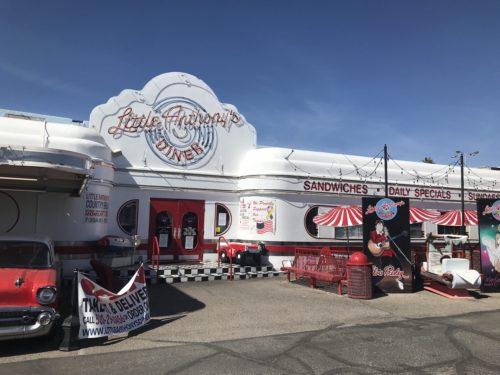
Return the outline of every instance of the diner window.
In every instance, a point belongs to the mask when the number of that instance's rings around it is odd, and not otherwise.
[[[438,225],[438,234],[445,234],[460,235],[461,233],[461,226],[450,226]]]
[[[220,236],[226,233],[229,229],[231,225],[232,221],[231,213],[227,207],[222,204],[216,203],[215,206],[215,219],[214,236]]]
[[[338,239],[348,239],[346,238],[353,239],[359,239],[363,238],[363,226],[361,225],[355,225],[357,226],[345,227],[339,227],[335,228],[335,238]]]
[[[414,224],[410,224],[410,237],[415,239],[424,238],[424,236],[423,223],[412,223]]]
[[[117,221],[118,225],[123,232],[131,236],[137,234],[138,209],[139,200],[131,200],[126,202],[122,205],[118,211],[117,217]]]
[[[315,216],[325,214],[333,208],[330,206],[313,206],[306,212],[305,219],[305,226],[306,230],[310,236],[317,238],[331,239],[335,237],[335,228],[330,226],[320,225],[314,224],[313,220]]]
[[[318,206],[313,206],[306,212],[305,219],[305,227],[308,234],[313,237],[318,238],[318,225],[317,225],[313,222],[313,218],[318,215]]]

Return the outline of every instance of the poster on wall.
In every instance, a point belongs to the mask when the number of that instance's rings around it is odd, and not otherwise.
[[[413,292],[413,273],[411,259],[409,213],[409,198],[380,198],[364,197],[362,201],[363,223],[363,250],[372,264],[373,284],[382,292],[396,293]]]
[[[478,227],[479,231],[480,247],[481,272],[484,278],[482,283],[481,290],[487,292],[500,292],[500,200],[482,199],[477,199],[477,205]]]
[[[275,200],[254,199],[246,198],[240,198],[240,230],[248,231],[253,234],[262,235],[266,233],[275,233],[276,227],[276,205]]]
[[[240,198],[239,213],[240,214],[239,221],[239,229],[243,231],[249,231],[250,227],[251,207],[250,201],[245,200],[245,198]]]

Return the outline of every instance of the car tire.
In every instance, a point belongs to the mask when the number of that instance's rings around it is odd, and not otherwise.
[[[222,251],[220,254],[220,261],[223,263],[228,263],[229,261],[229,259],[227,255],[226,251]]]
[[[240,251],[239,250],[236,254],[235,262],[240,265],[243,265],[244,261],[244,257],[242,252]]]

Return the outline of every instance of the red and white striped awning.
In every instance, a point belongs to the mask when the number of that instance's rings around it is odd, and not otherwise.
[[[318,225],[336,227],[348,227],[362,224],[362,212],[360,206],[350,205],[352,206],[341,206],[335,207],[331,210],[323,214],[315,216],[313,219],[313,222]]]
[[[416,207],[410,207],[410,224],[419,223],[426,221],[429,221],[437,218],[441,215],[439,211],[435,210],[428,210]]]
[[[441,216],[431,221],[439,225],[450,226],[462,226],[462,215],[460,210],[454,210],[445,213]],[[465,225],[477,225],[478,223],[477,213],[474,211],[467,210],[464,212],[465,220]]]

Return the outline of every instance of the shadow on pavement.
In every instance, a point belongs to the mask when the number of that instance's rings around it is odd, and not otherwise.
[[[344,284],[342,288],[342,296],[338,295],[338,290],[336,284],[326,283],[320,282],[318,281],[315,289],[323,291],[330,294],[333,294],[339,297],[343,297],[348,298],[347,291],[347,286]],[[299,279],[297,280],[291,280],[289,283],[303,286],[309,289],[309,280],[305,279]],[[376,288],[374,289],[372,299],[382,298],[387,296],[387,294],[380,290]]]
[[[205,304],[183,292],[173,285],[167,284],[158,284],[154,285],[149,285],[148,288],[151,317],[157,317],[174,316],[199,310],[204,308]]]
[[[151,315],[151,320],[147,325],[126,334],[100,338],[80,340],[81,348],[85,348],[93,346],[104,346],[113,345],[127,339],[127,337],[133,337],[145,332],[152,330],[179,319],[191,312],[205,308],[205,304],[184,293],[174,286],[166,284],[148,285],[149,300]],[[6,357],[47,352],[50,351],[58,350],[62,337],[60,325],[70,313],[70,303],[65,303],[65,301],[69,301],[71,288],[67,287],[63,293],[63,297],[61,307],[61,318],[56,329],[50,336],[27,339],[21,339],[5,341],[0,341],[0,357]]]

